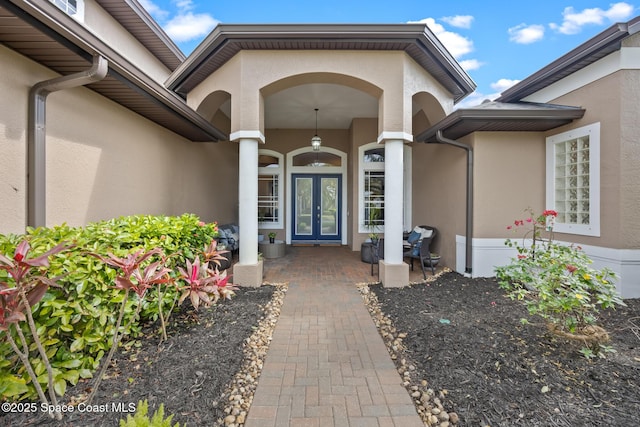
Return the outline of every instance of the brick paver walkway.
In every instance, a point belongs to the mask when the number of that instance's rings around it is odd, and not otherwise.
[[[383,426],[410,427],[423,425],[394,365],[355,285],[357,283],[373,281],[369,265],[360,261],[360,254],[343,247],[288,247],[286,257],[277,260],[265,259],[265,281],[273,283],[289,282],[289,287],[245,426],[250,427],[313,426],[370,427]],[[412,280],[416,280],[422,276],[419,271],[411,274]]]

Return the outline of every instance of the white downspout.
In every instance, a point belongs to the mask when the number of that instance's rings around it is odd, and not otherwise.
[[[94,55],[92,67],[88,70],[60,77],[39,82],[32,87],[29,94],[29,99],[27,147],[28,156],[27,175],[28,188],[27,207],[27,225],[33,227],[46,226],[46,98],[50,93],[85,85],[104,79],[108,71],[108,61],[100,55]]]

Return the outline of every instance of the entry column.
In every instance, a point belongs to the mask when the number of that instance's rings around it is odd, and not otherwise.
[[[260,132],[236,132],[231,139],[239,141],[239,174],[238,178],[239,194],[239,239],[240,243],[239,252],[239,263],[235,264],[233,270],[233,284],[244,286],[258,286],[262,285],[263,262],[258,259],[258,243],[257,239],[258,231],[258,143],[264,140]]]
[[[385,240],[384,251],[384,260],[380,260],[380,279],[385,287],[401,287],[409,284],[409,266],[403,262],[403,230],[404,214],[403,210],[404,202],[404,139],[396,138],[386,138],[385,143],[385,183],[384,236]]]

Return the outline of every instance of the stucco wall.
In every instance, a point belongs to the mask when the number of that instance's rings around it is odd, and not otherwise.
[[[524,210],[530,208],[538,215],[544,208],[545,186],[545,140],[541,134],[529,132],[478,132],[473,135],[474,159],[474,238],[513,237],[505,228],[517,219],[523,219],[529,216]]]
[[[640,222],[637,217],[640,210],[640,107],[638,99],[640,95],[640,70],[625,70],[620,72],[621,90],[621,112],[620,149],[620,195],[622,199],[620,210],[620,248],[640,248]],[[640,36],[636,40],[640,45]]]
[[[190,142],[85,88],[77,88],[48,95],[47,104],[47,226],[66,222],[71,225],[81,225],[88,222],[127,214],[178,214],[192,211],[207,221],[217,220],[225,222],[237,219],[237,147],[235,143],[201,144]],[[26,224],[26,138],[28,91],[35,82],[56,77],[54,73],[0,45],[0,61],[3,65],[0,75],[0,89],[4,95],[0,101],[0,190],[0,233],[22,233]]]
[[[291,86],[313,82],[343,84],[363,91],[380,99],[379,110],[378,132],[404,132],[411,135],[412,97],[414,93],[422,91],[430,93],[449,109],[451,105],[450,95],[424,70],[416,65],[414,61],[402,51],[352,51],[320,50],[306,51],[250,50],[240,52],[191,91],[188,95],[188,102],[195,110],[212,92],[223,91],[231,93],[231,132],[263,130],[263,98]]]
[[[455,238],[456,234],[465,235],[466,177],[466,152],[458,148],[437,144],[413,144],[412,157],[413,161],[412,206],[412,215],[413,225],[428,225],[436,227],[439,232],[431,251],[441,254],[443,265],[454,268],[456,261],[456,253]]]
[[[637,145],[639,135],[636,128],[636,138],[633,142],[628,139],[634,131],[624,131],[627,135],[626,142],[622,142],[622,130],[637,121],[637,100],[630,112],[632,117],[627,116],[628,123],[621,122],[623,102],[629,107],[630,99],[637,99],[637,92],[635,98],[632,94],[626,93],[621,79],[626,71],[619,71],[562,96],[552,102],[565,105],[578,105],[586,109],[585,117],[569,125],[549,131],[547,136],[599,122],[601,131],[600,138],[600,212],[600,237],[591,237],[567,234],[557,234],[558,239],[584,244],[614,248],[625,248],[628,231],[622,225],[623,212],[640,209],[640,204],[637,198],[633,200],[630,196],[634,193],[622,195],[622,180],[638,182],[638,175],[623,175],[623,170],[630,172],[633,167],[621,150],[622,145],[633,152],[633,144]]]

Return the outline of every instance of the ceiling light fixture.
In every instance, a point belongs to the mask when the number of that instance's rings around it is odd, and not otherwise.
[[[316,130],[315,134],[312,138],[311,140],[311,144],[313,149],[313,151],[318,151],[320,150],[321,142],[322,142],[320,137],[319,137],[317,133],[318,125],[318,108],[315,108],[316,118]]]

